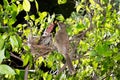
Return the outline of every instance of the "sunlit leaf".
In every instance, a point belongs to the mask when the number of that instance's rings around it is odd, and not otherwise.
[[[55,18],[61,21],[64,21],[65,20],[63,15],[60,15]]]
[[[58,0],[58,4],[65,4],[67,1],[68,0]]]
[[[0,74],[5,74],[14,75],[15,73],[15,72],[12,68],[7,65],[5,65],[1,64],[0,67]]]
[[[20,70],[19,69],[15,69],[16,74],[20,74]]]
[[[4,17],[3,22],[3,24],[7,24],[8,22],[8,18]]]
[[[44,12],[40,13],[40,18],[41,22],[47,15],[47,12]]]
[[[80,44],[81,48],[82,46],[82,51],[87,51],[89,47],[89,45],[83,41],[81,41]]]
[[[35,0],[35,3],[37,11],[38,13],[39,7],[38,2]]]
[[[12,0],[12,2],[16,2],[16,0]]]
[[[41,56],[39,57],[37,62],[39,63],[37,64],[41,64],[43,62],[44,58]]]
[[[90,12],[90,9],[87,5],[86,8],[87,12]]]
[[[76,10],[78,13],[80,9],[84,7],[84,5],[80,5],[82,4],[78,5],[76,8]]]
[[[30,17],[34,22],[35,18],[35,15],[31,15]]]
[[[2,39],[6,39],[8,36],[7,32],[6,34],[5,32],[2,36]]]
[[[13,25],[16,21],[16,18],[10,18],[8,24],[9,26]]]
[[[88,56],[93,57],[97,55],[98,54],[94,51],[89,51],[89,53],[88,51],[86,55],[90,55]]]
[[[101,11],[105,10],[98,4],[96,4],[96,8],[100,11]]]
[[[47,76],[48,76],[48,72],[47,72],[43,74],[43,79],[46,80]]]
[[[18,4],[17,13],[18,14],[21,10],[22,12],[23,8],[22,4]]]
[[[4,42],[5,42],[1,37],[0,40],[0,50],[2,50],[4,46]]]
[[[23,0],[23,9],[27,12],[29,12],[31,7],[30,2],[27,0]]]
[[[28,37],[30,33],[30,28],[27,28],[27,29],[23,31],[24,35]]]
[[[12,47],[12,48],[14,51],[18,51],[18,49],[19,45],[15,35],[14,36],[10,36],[10,43]]]
[[[28,54],[24,54],[26,55],[22,55],[23,65],[24,66],[26,66],[28,64],[30,57],[30,55]]]
[[[3,0],[4,6],[4,8],[8,6],[9,5],[8,0]]]
[[[26,45],[24,45],[23,48],[27,51],[31,50],[30,49],[30,47]]]
[[[47,65],[49,68],[53,66],[53,61],[48,61]]]
[[[30,0],[30,2],[33,2],[35,0]]]
[[[20,36],[16,36],[16,38],[18,42],[19,47],[22,47],[22,40]]]
[[[48,15],[48,20],[47,18],[48,22],[49,23],[50,23],[54,21],[55,15],[56,14],[51,14],[53,15]]]
[[[92,5],[94,5],[95,4],[94,0],[89,0]]]
[[[94,61],[93,62],[92,64],[95,69],[98,67],[98,63]]]
[[[5,54],[5,49],[1,49],[3,50],[0,50],[0,65],[1,63],[5,57],[4,52]]]
[[[78,65],[79,64],[79,60],[75,60],[77,61],[74,61],[74,64]]]
[[[112,7],[111,3],[110,5],[109,3],[107,7],[108,11],[112,8]]]
[[[35,25],[36,25],[40,22],[40,18],[36,18],[38,19],[35,19]]]
[[[51,80],[52,79],[52,75],[50,73],[47,77],[47,80]]]
[[[29,20],[30,18],[29,14],[28,16],[27,14],[24,18],[26,19],[24,20]]]
[[[17,13],[17,5],[13,3],[12,3],[11,7],[12,11],[10,12],[16,11]]]

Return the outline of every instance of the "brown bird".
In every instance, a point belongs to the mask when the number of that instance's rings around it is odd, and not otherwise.
[[[72,62],[68,53],[69,51],[69,39],[68,35],[66,31],[66,25],[64,24],[65,23],[59,22],[58,23],[59,30],[58,31],[55,35],[55,46],[57,47],[58,51],[59,52],[65,57],[66,61],[66,62],[71,73],[74,73],[74,69],[72,63]]]

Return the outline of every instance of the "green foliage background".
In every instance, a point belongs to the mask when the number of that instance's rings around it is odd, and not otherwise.
[[[55,75],[54,76],[53,71],[57,70],[63,65],[62,60],[63,60],[63,56],[54,51],[45,58],[41,57],[33,63],[31,54],[28,46],[24,44],[23,43],[27,41],[27,39],[23,39],[24,35],[27,38],[30,33],[30,29],[27,24],[18,24],[17,26],[13,26],[13,25],[16,21],[16,17],[22,10],[26,11],[26,16],[24,17],[25,19],[30,25],[33,31],[33,35],[35,35],[40,36],[42,31],[53,21],[56,15],[56,14],[51,15],[50,16],[48,12],[40,12],[38,6],[39,6],[36,0],[23,0],[23,3],[20,3],[19,0],[12,0],[9,4],[8,0],[3,0],[4,4],[4,6],[0,5],[0,76],[1,80],[7,79],[8,80],[22,80],[24,76],[24,70],[19,69],[15,69],[10,66],[3,63],[5,60],[11,61],[10,58],[10,52],[14,52],[20,55],[22,60],[23,60],[23,66],[26,66],[30,62],[30,66],[35,65],[35,71],[31,71],[28,75],[28,79],[33,80],[37,80],[41,79],[46,80],[52,80],[50,79],[61,80],[92,80],[93,78],[97,78],[97,80],[119,80],[120,78],[120,25],[120,14],[118,14],[118,11],[116,7],[116,3],[118,5],[120,10],[120,5],[118,4],[119,0],[115,0],[113,4],[112,1],[106,0],[86,0],[76,1],[76,11],[73,11],[70,17],[64,20],[64,16],[60,15],[55,18],[66,23],[68,27],[67,26],[67,31],[69,35],[70,38],[74,38],[73,37],[78,35],[89,28],[91,26],[93,26],[91,30],[87,31],[83,39],[81,39],[79,43],[78,40],[80,36],[74,39],[73,42],[74,43],[78,42],[77,46],[77,50],[74,55],[78,55],[82,56],[78,59],[73,61],[73,64],[76,70],[76,74],[72,75],[67,74],[68,70],[66,69],[61,73],[63,74]],[[38,16],[37,19],[34,14],[30,15],[28,13],[30,10],[31,6],[30,1],[35,2]],[[42,64],[43,62],[45,66],[50,67],[51,71],[49,72],[44,72],[40,69],[39,68]],[[58,4],[62,5],[62,4],[66,4],[67,0],[58,0]],[[17,33],[20,33],[20,32],[24,33],[21,36]],[[83,16],[84,11],[87,13]],[[40,25],[40,29],[36,28]],[[22,49],[26,50],[24,53]],[[90,4],[87,3],[89,2]]]

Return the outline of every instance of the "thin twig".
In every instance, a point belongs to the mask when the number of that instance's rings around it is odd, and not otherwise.
[[[25,69],[24,80],[28,80],[28,76],[29,64],[28,64]]]
[[[11,52],[10,51],[11,56],[23,62],[23,60],[19,57],[15,55]]]

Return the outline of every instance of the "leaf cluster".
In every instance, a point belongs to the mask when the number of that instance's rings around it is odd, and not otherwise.
[[[110,80],[115,79],[113,80],[118,80],[120,77],[119,70],[120,72],[120,20],[120,16],[119,12],[116,8],[117,0],[113,2],[110,1],[112,0],[86,0],[76,1],[76,11],[72,12],[71,16],[65,20],[64,16],[60,15],[56,16],[56,14],[51,15],[47,12],[40,12],[38,6],[39,8],[39,5],[36,0],[23,0],[22,4],[19,0],[11,0],[11,2],[8,2],[8,0],[3,0],[4,5],[0,5],[0,77],[3,79],[7,78],[8,79],[23,79],[25,71],[25,70],[21,69],[17,69],[10,65],[13,62],[11,58],[12,57],[16,58],[18,60],[23,62],[21,66],[21,67],[25,67],[29,65],[28,75],[28,79],[33,79],[37,80],[38,79],[49,80],[54,79],[71,80],[75,79],[76,80],[86,80],[97,79],[104,80],[102,79]],[[55,18],[60,21],[64,21],[67,27],[67,32],[69,36],[70,40],[71,47],[70,50],[72,61],[76,71],[76,74],[72,75],[69,75],[67,67],[63,70],[61,74],[57,75],[55,74],[57,70],[59,70],[64,64],[64,58],[62,55],[55,51],[52,52],[45,57],[41,56],[36,60],[33,59],[34,56],[32,54],[30,50],[29,44],[27,44],[31,30],[32,28],[32,36],[35,36],[39,38],[50,23],[54,21]],[[17,26],[13,26],[13,24],[17,21],[16,17],[23,9],[26,13],[26,16],[23,18],[27,21],[23,24],[18,24]],[[30,10],[31,6],[30,2],[35,2],[35,4],[37,11],[37,18],[34,14],[30,15],[28,14]],[[58,4],[65,4],[67,0],[58,0]],[[7,61],[11,62],[8,64],[5,64],[6,60]],[[17,63],[16,66],[20,66]],[[44,67],[46,69],[41,69]],[[17,54],[18,56],[14,55]]]

